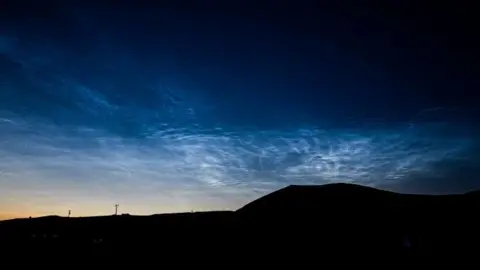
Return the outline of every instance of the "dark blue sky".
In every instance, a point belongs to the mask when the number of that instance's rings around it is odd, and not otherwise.
[[[0,7],[0,141],[1,164],[0,186],[13,194],[0,201],[0,211],[43,213],[56,210],[51,204],[68,204],[83,208],[98,201],[124,201],[130,205],[130,211],[145,212],[222,208],[234,208],[249,199],[287,184],[348,181],[411,192],[457,192],[480,187],[472,175],[480,165],[474,154],[477,148],[478,101],[473,94],[478,88],[478,75],[473,68],[478,61],[478,44],[471,29],[475,16],[469,6],[409,6],[400,3],[377,6],[351,6],[313,1],[158,1],[116,1],[114,5],[106,2],[58,1],[3,1]],[[31,205],[20,207],[16,202],[30,197]],[[85,196],[92,190],[99,191],[94,199]],[[154,208],[159,201],[169,207]]]

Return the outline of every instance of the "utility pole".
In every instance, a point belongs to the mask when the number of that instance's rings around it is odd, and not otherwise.
[[[115,214],[116,216],[118,212],[118,208],[119,204],[115,204]]]

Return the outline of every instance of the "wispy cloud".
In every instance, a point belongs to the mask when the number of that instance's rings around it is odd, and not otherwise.
[[[470,141],[463,138],[447,138],[433,141],[426,125],[420,129],[403,128],[379,130],[311,130],[228,132],[220,130],[170,129],[160,130],[146,138],[123,138],[98,129],[56,126],[50,123],[30,122],[26,119],[2,118],[0,122],[1,133],[0,162],[0,180],[2,201],[11,200],[26,200],[34,204],[66,204],[77,201],[87,204],[98,200],[117,201],[129,201],[135,205],[144,204],[153,207],[156,203],[169,206],[173,209],[205,208],[215,201],[219,207],[233,208],[257,196],[289,184],[317,184],[340,181],[371,185],[385,185],[386,181],[396,184],[406,181],[413,175],[431,176],[437,173],[436,164],[446,160],[454,161],[465,155],[470,146]]]
[[[96,51],[90,55],[91,62],[70,55],[52,43],[21,42],[14,38],[0,36],[0,53],[6,55],[5,59],[21,64],[16,71],[23,76],[10,76],[0,83],[0,98],[5,97],[0,106],[0,213],[65,213],[66,209],[72,209],[75,215],[105,214],[111,212],[113,204],[120,203],[122,211],[140,213],[210,209],[234,209],[254,198],[289,184],[319,184],[333,182],[348,182],[399,189],[411,182],[424,183],[424,192],[434,191],[436,178],[449,183],[454,182],[458,170],[447,169],[463,164],[479,164],[472,161],[475,138],[456,132],[456,126],[446,122],[425,120],[429,114],[436,113],[440,109],[426,110],[410,123],[384,126],[366,126],[348,129],[327,129],[317,126],[289,124],[293,128],[245,129],[224,125],[214,125],[222,112],[214,110],[215,106],[201,90],[190,91],[159,81],[156,76],[143,76],[144,70],[136,69],[140,64],[122,59],[114,50],[116,44],[103,43],[116,58],[104,58]],[[67,55],[73,64],[65,65],[63,58]],[[96,68],[95,63],[102,63],[109,68]],[[241,104],[230,104],[236,108],[243,108]],[[27,44],[35,44],[35,48],[29,48]],[[127,61],[129,65],[116,65]]]

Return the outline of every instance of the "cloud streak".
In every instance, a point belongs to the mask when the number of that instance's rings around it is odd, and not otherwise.
[[[320,130],[316,129],[245,131],[230,132],[219,129],[209,130],[199,130],[192,128],[158,130],[145,138],[124,138],[101,130],[77,127],[63,127],[37,121],[30,122],[26,119],[2,118],[0,122],[2,133],[0,152],[1,198],[27,199],[31,202],[49,200],[68,204],[69,200],[86,202],[107,198],[112,201],[131,200],[139,204],[156,201],[162,204],[175,205],[172,209],[187,210],[198,207],[202,209],[211,206],[207,201],[216,200],[227,208],[234,208],[254,197],[289,184],[319,184],[333,182],[349,182],[374,186],[397,185],[414,177],[431,177],[438,173],[436,165],[441,162],[455,162],[465,158],[471,142],[463,138],[447,138],[432,140],[426,126],[419,128],[396,128],[373,130]]]
[[[466,171],[475,171],[479,160],[472,150],[476,147],[476,138],[451,121],[445,122],[442,117],[443,109],[424,110],[410,123],[379,124],[357,123],[355,127],[334,128],[313,124],[295,123],[295,113],[302,114],[297,106],[290,114],[287,107],[278,115],[290,115],[292,120],[284,126],[248,128],[229,122],[220,108],[230,107],[229,113],[244,112],[246,105],[231,99],[224,99],[227,105],[215,103],[208,89],[185,87],[166,79],[167,75],[155,72],[115,50],[117,43],[105,39],[104,47],[111,48],[110,57],[104,57],[93,47],[85,60],[50,42],[28,42],[14,37],[0,36],[0,63],[6,74],[0,82],[0,213],[61,214],[72,208],[74,215],[110,214],[114,203],[120,203],[122,211],[143,214],[162,212],[221,209],[234,209],[255,198],[289,184],[321,184],[335,182],[348,182],[409,191],[407,186],[422,186],[422,192],[436,192],[437,183],[442,182],[443,191],[452,190],[459,168],[463,168],[462,179],[466,179]],[[257,98],[255,91],[245,91],[245,100]],[[266,114],[275,116],[278,112],[264,104]],[[470,182],[461,188],[479,187]],[[342,106],[342,100],[338,100],[337,108]]]

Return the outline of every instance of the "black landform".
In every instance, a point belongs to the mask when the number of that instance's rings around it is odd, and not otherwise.
[[[241,255],[251,259],[256,258],[276,260],[285,256],[315,260],[319,257],[356,255],[361,254],[411,257],[416,256],[439,256],[443,254],[473,254],[480,239],[479,226],[480,192],[451,195],[418,195],[402,194],[351,184],[330,184],[319,186],[288,186],[256,200],[235,211],[201,212],[141,216],[129,215],[71,218],[55,216],[0,221],[0,248],[3,255],[42,256],[63,256],[79,258],[141,257],[156,256],[210,256],[234,259]]]

